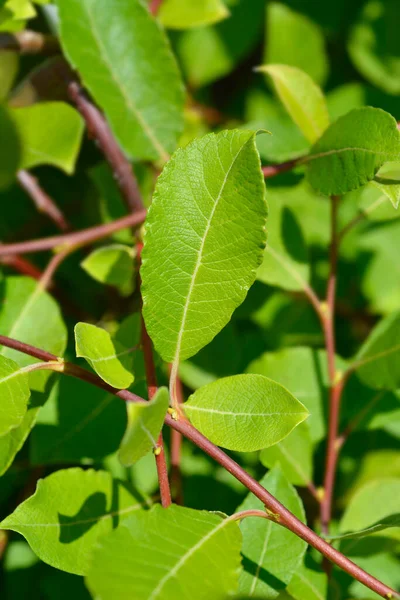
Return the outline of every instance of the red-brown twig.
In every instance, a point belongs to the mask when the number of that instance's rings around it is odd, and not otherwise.
[[[163,1],[164,0],[151,0],[150,2],[149,9],[152,15],[156,16],[160,8]]]
[[[265,178],[269,178],[274,177],[280,174],[291,170],[295,168],[298,164],[300,159],[294,159],[289,161],[274,165],[271,165],[262,167],[262,171]]]
[[[181,468],[182,435],[174,429],[171,432],[171,482],[174,493],[174,499],[177,504],[183,504],[183,492]],[[178,404],[183,404],[184,400],[182,383],[178,375],[176,382],[176,397]]]
[[[52,55],[58,53],[60,50],[59,42],[56,36],[48,35],[29,30],[19,31],[21,32],[9,33],[0,33],[0,50],[16,51],[22,54],[39,54]]]
[[[369,574],[346,557],[304,524],[256,481],[239,465],[222,450],[216,446],[195,428],[185,419],[174,420],[168,413],[164,423],[178,431],[189,440],[200,448],[228,471],[251,492],[262,501],[268,511],[268,515],[277,523],[285,527],[304,540],[316,549],[325,557],[383,598],[400,598],[400,594]],[[127,390],[116,390],[95,375],[76,365],[66,362],[60,363],[60,359],[50,353],[4,336],[0,336],[0,344],[24,353],[46,362],[52,361],[51,368],[58,362],[56,370],[85,381],[119,397],[127,402],[143,402],[143,399]]]
[[[26,192],[33,201],[38,211],[48,216],[61,231],[66,232],[70,230],[70,225],[61,211],[52,199],[43,189],[38,182],[37,178],[32,175],[26,170],[20,170],[17,174],[17,179],[20,185]]]

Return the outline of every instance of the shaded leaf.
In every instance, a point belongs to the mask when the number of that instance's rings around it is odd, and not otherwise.
[[[18,72],[19,61],[19,57],[18,53],[9,51],[0,51],[0,101],[4,100],[7,96],[13,84]]]
[[[224,3],[220,0],[201,0],[196,2],[192,2],[185,0],[164,0],[160,7],[157,17],[166,28],[177,29],[185,29],[193,27],[197,27],[218,22],[228,17],[230,13]]]
[[[62,356],[66,347],[67,333],[59,308],[55,300],[37,284],[37,282],[27,277],[12,276],[5,279],[0,306],[0,330],[2,334],[45,350],[58,356]],[[15,361],[21,368],[34,363],[38,360],[9,348],[1,347],[0,354]],[[45,371],[39,371],[29,374],[29,383],[31,388],[40,391],[45,390],[45,384],[52,373]]]
[[[279,64],[270,64],[259,67],[258,70],[270,76],[274,84],[277,94],[291,117],[309,142],[313,143],[319,139],[329,124],[329,117],[325,100],[321,90],[306,73],[295,67]]]
[[[146,6],[139,0],[119,0],[110,4],[108,0],[57,0],[60,17],[60,36],[65,55],[80,74],[85,85],[103,109],[118,140],[129,156],[144,159],[165,161],[176,146],[177,140],[183,125],[183,88],[177,67],[166,38],[157,22],[151,17]]]
[[[370,526],[361,530],[345,533],[339,536],[330,536],[329,539],[331,540],[354,539],[359,539],[367,536],[371,534],[383,531],[387,529],[394,528],[400,528],[400,513],[397,513],[384,518]]]
[[[290,593],[290,596],[296,600],[326,600],[328,591],[328,582],[327,575],[323,571],[308,567],[308,565],[311,561],[307,560],[307,555],[306,558],[305,564],[302,565],[299,570],[295,572],[286,590]]]
[[[19,365],[13,361],[0,355],[0,395],[1,399],[0,406],[0,436],[3,436],[20,425],[26,413],[30,392],[28,382],[28,375],[20,369]]]
[[[197,428],[215,444],[233,450],[248,452],[262,449],[277,443],[289,434],[294,427],[306,419],[309,414],[305,407],[281,385],[263,376],[246,374],[223,378],[209,384],[197,390],[182,407],[193,424]]]
[[[400,136],[395,119],[386,112],[380,109],[368,107],[355,109],[340,118],[330,126],[312,148],[310,154],[304,161],[308,166],[308,178],[314,189],[326,195],[341,194],[357,188],[372,180],[381,166],[388,161],[395,161],[398,157],[400,150]]]
[[[133,290],[134,280],[134,259],[135,253],[133,249],[127,246],[115,244],[96,249],[85,258],[81,265],[86,272],[96,280],[102,283],[116,287],[123,296],[129,296]]]
[[[0,190],[10,185],[14,180],[20,163],[21,151],[21,146],[17,128],[8,110],[0,105]]]
[[[25,537],[39,558],[50,565],[65,571],[82,575],[87,572],[93,549],[99,537],[104,535],[116,527],[120,521],[135,511],[141,510],[146,504],[142,498],[136,498],[120,482],[113,480],[110,474],[104,471],[84,470],[76,468],[58,471],[39,481],[35,494],[19,505],[13,513],[1,522],[1,528],[16,531]]]
[[[159,388],[151,401],[138,403],[131,403],[127,405],[128,415],[128,426],[121,444],[119,451],[119,458],[123,465],[128,466],[132,465],[145,455],[153,448],[157,447],[157,439],[162,427],[169,405],[169,394],[167,388]]]
[[[262,450],[260,457],[262,464],[270,469],[277,463],[287,480],[294,485],[307,486],[312,480],[313,463],[312,462],[312,442],[308,422],[304,422],[299,425],[283,440],[270,448]]]
[[[266,241],[265,224],[267,213],[265,189],[253,132],[232,130],[205,136],[178,150],[159,177],[152,205],[147,216],[141,269],[144,319],[150,336],[163,360],[176,363],[193,355],[209,342],[229,321],[233,311],[244,299],[249,288],[253,282],[262,257],[262,249]]]
[[[150,510],[137,515],[127,520],[112,534],[102,539],[94,554],[92,563],[86,582],[93,595],[100,600],[110,600],[115,598],[117,580],[119,600],[138,598],[145,600],[156,599],[197,600],[209,598],[224,600],[235,593],[240,565],[240,551],[241,537],[238,524],[217,514],[194,510],[173,505],[166,509],[157,504]],[[199,572],[204,574],[200,586],[198,578]]]
[[[242,520],[240,527],[242,532],[243,538],[242,552],[243,556],[243,568],[239,580],[239,592],[256,598],[275,599],[291,580],[294,573],[298,570],[308,544],[286,529],[270,520],[257,518],[247,518]],[[305,516],[302,503],[296,491],[287,481],[279,469],[275,468],[262,478],[260,484],[272,494],[293,513],[304,522]],[[250,492],[237,510],[264,509],[263,503]]]
[[[67,104],[60,102],[49,102],[47,103],[39,103],[28,107],[12,109],[11,114],[19,133],[22,155],[20,159],[19,168],[28,169],[41,165],[53,165],[63,170],[68,174],[73,174],[80,147],[84,129],[83,120],[76,110]]]

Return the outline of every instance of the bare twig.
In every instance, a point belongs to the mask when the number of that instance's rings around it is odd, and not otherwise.
[[[33,201],[38,211],[41,212],[49,217],[61,231],[66,232],[70,229],[70,225],[61,211],[52,199],[43,189],[40,185],[36,177],[35,177],[25,170],[20,170],[17,174],[17,179],[21,187],[23,188]]]
[[[9,33],[0,33],[0,50],[7,50],[20,52],[22,54],[41,54],[50,55],[57,54],[60,50],[59,42],[56,36],[43,34],[41,33],[29,30],[19,31],[21,32]]]

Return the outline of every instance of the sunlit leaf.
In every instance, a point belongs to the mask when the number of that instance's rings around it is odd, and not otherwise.
[[[16,428],[22,421],[25,415],[30,394],[27,373],[22,372],[18,364],[4,356],[0,356],[0,395],[1,399],[0,408],[0,436],[7,434],[11,430]]]
[[[229,17],[229,12],[224,3],[220,0],[203,0],[192,2],[185,0],[164,0],[161,5],[157,16],[165,27],[173,29],[184,29],[206,25],[215,23]]]
[[[81,264],[85,271],[95,279],[100,282],[117,288],[123,296],[128,296],[133,292],[134,278],[134,250],[126,246],[118,244],[114,244],[97,249],[87,256]]]

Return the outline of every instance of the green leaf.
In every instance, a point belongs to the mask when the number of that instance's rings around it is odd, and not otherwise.
[[[354,539],[360,539],[365,537],[371,534],[383,531],[387,529],[394,528],[400,528],[400,513],[397,513],[384,518],[370,526],[361,530],[351,532],[338,536],[330,536],[329,539],[331,540]]]
[[[19,165],[20,169],[29,169],[39,165],[52,165],[64,170],[68,175],[73,173],[80,148],[84,127],[82,118],[77,111],[67,104],[60,102],[49,102],[47,103],[39,103],[28,107],[12,109],[11,114],[19,133],[22,154]]]
[[[359,489],[353,497],[348,505],[340,522],[339,529],[339,533],[355,532],[376,527],[378,525],[384,525],[383,521],[391,522],[390,527],[398,529],[392,532],[387,531],[386,536],[398,536],[400,532],[400,523],[398,514],[400,511],[400,478],[384,478],[371,481]],[[381,531],[385,528],[381,527],[376,531]]]
[[[12,87],[18,72],[19,62],[19,54],[15,52],[7,51],[0,51],[0,101],[3,101],[8,95]]]
[[[255,144],[255,136],[253,132],[233,130],[205,136],[178,150],[159,177],[152,205],[147,216],[141,273],[142,278],[143,314],[149,334],[162,358],[175,364],[193,355],[212,340],[230,319],[233,311],[244,299],[256,276],[256,270],[262,259],[262,251],[266,241],[265,226],[267,211],[265,187]]]
[[[119,522],[134,512],[142,509],[147,504],[130,493],[121,482],[112,479],[111,475],[105,471],[83,470],[78,468],[57,471],[38,482],[35,494],[19,505],[14,512],[1,522],[1,528],[18,532],[25,537],[33,550],[40,559],[54,567],[72,573],[83,575],[87,572],[93,549],[98,539],[114,529]]]
[[[121,444],[119,451],[119,458],[122,464],[126,466],[132,465],[145,455],[153,448],[157,447],[157,439],[162,427],[169,405],[169,394],[167,388],[159,388],[151,401],[138,403],[131,403],[127,405],[128,415],[128,426]]]
[[[0,438],[0,476],[4,474],[11,465],[16,455],[22,447],[33,427],[34,426],[39,409],[37,406],[30,406],[27,411],[20,425],[13,429],[7,434],[1,437]]]
[[[306,560],[306,564],[303,564],[297,572],[293,576],[287,588],[290,595],[292,597],[296,600],[326,600],[328,591],[328,581],[327,576],[323,571],[312,569],[307,567],[309,561]]]
[[[5,279],[0,306],[0,332],[4,335],[43,349],[58,356],[62,356],[66,348],[67,336],[67,331],[56,301],[33,280],[27,277],[13,276]],[[23,367],[35,363],[37,359],[30,357],[15,350],[0,346],[0,354],[15,361],[19,366]],[[44,391],[46,382],[51,375],[49,371],[39,371],[29,374],[29,383],[31,388],[40,391]]]
[[[133,292],[134,263],[135,251],[130,247],[119,244],[113,244],[95,250],[85,258],[81,265],[86,272],[96,280],[102,283],[116,287],[120,292],[122,296],[128,296]]]
[[[177,29],[184,29],[201,26],[218,22],[228,17],[230,13],[224,3],[220,0],[198,0],[194,2],[186,0],[164,0],[157,15],[158,18],[166,28]]]
[[[397,128],[396,120],[388,113],[380,109],[368,107],[351,110],[332,124],[312,148],[310,154],[303,162],[308,163],[308,179],[315,190],[327,195],[342,194],[362,186],[374,178],[379,169],[385,162],[397,160],[400,152],[400,134]]]
[[[0,395],[1,399],[0,408],[0,436],[3,436],[20,425],[26,413],[30,392],[28,382],[28,375],[13,361],[0,355]]]
[[[118,389],[124,389],[129,387],[134,381],[134,376],[128,369],[126,365],[126,360],[130,361],[129,354],[132,353],[134,346],[130,347],[120,343],[117,339],[112,340],[110,334],[105,330],[92,324],[84,323],[78,323],[75,327],[76,356],[80,357],[84,357],[100,377],[110,385]]]
[[[164,33],[156,21],[151,17],[146,6],[139,0],[118,0],[118,4],[103,0],[57,0],[60,18],[60,36],[65,55],[81,76],[84,83],[104,111],[116,137],[127,154],[133,158],[167,161],[169,154],[175,149],[179,135],[183,127],[183,88],[177,66]]]
[[[376,389],[395,389],[400,387],[400,345],[399,341],[400,331],[400,313],[397,312],[382,320],[374,329],[360,350],[355,359],[355,363],[350,368],[356,371],[361,380],[367,385]]]
[[[20,163],[21,151],[21,146],[18,131],[9,111],[7,109],[0,105],[0,190],[10,185],[15,178]]]
[[[378,172],[374,179],[369,183],[372,185],[377,187],[392,203],[393,207],[397,209],[400,201],[400,161],[390,162],[384,164]]]
[[[241,594],[256,598],[271,599],[276,598],[289,582],[300,565],[308,544],[288,530],[269,520],[257,518],[247,518],[242,520],[240,525],[243,537],[242,553],[243,557],[242,563],[243,567],[239,581],[239,590]],[[302,503],[296,491],[287,481],[279,469],[275,468],[262,478],[260,484],[272,494],[293,513],[304,522],[305,516]],[[262,502],[249,492],[243,503],[238,507],[238,511],[254,509],[266,510]]]
[[[267,467],[271,468],[278,464],[287,480],[294,485],[303,486],[307,486],[312,480],[312,472],[313,468],[312,455],[312,443],[308,422],[304,422],[299,425],[282,441],[270,448],[262,450],[260,457],[262,464]]]
[[[151,510],[138,514],[124,522],[115,532],[102,539],[94,554],[92,563],[86,582],[93,596],[101,600],[112,600],[118,593],[118,600],[131,600],[135,598],[159,600],[199,600],[205,598],[224,600],[236,592],[238,575],[240,567],[240,551],[241,537],[238,524],[218,514],[171,505],[167,510],[156,504]]]
[[[246,0],[225,0],[231,15],[226,19],[213,26],[198,27],[181,33],[178,38],[175,46],[182,69],[190,86],[194,88],[207,85],[229,73],[257,44],[261,38],[265,11],[265,0],[252,0],[251,4]],[[189,0],[190,5],[195,3]]]
[[[85,464],[89,462],[98,461],[117,451],[125,430],[127,421],[125,403],[118,398],[82,381],[68,377],[60,377],[54,386],[45,405],[40,409],[35,426],[30,437],[30,459],[32,463],[37,465],[81,462]]]
[[[281,385],[263,376],[246,374],[222,378],[197,390],[182,407],[193,424],[197,428],[215,444],[232,450],[248,452],[263,449],[279,442],[291,432],[296,426],[307,418],[309,414],[305,407]]]
[[[398,52],[398,42],[396,26],[398,15],[396,2],[373,0],[365,4],[360,17],[354,24],[349,37],[348,48],[350,56],[355,66],[366,79],[389,94],[400,94],[399,78],[400,74],[400,60]]]
[[[306,73],[295,67],[278,64],[260,66],[257,70],[267,74],[271,77],[278,95],[292,119],[297,125],[309,142],[313,143],[318,140],[329,125],[329,116],[325,100],[321,90]]]
[[[304,290],[308,285],[310,271],[308,251],[301,226],[293,211],[279,199],[275,197],[273,202],[268,203],[270,207],[268,225],[268,239],[263,261],[257,272],[257,280],[289,290]]]
[[[328,68],[328,60],[325,49],[325,41],[321,28],[300,12],[295,12],[285,5],[272,2],[267,5],[266,45],[264,59],[265,64],[276,64],[293,66],[305,72],[315,81],[320,84],[326,80]]]

